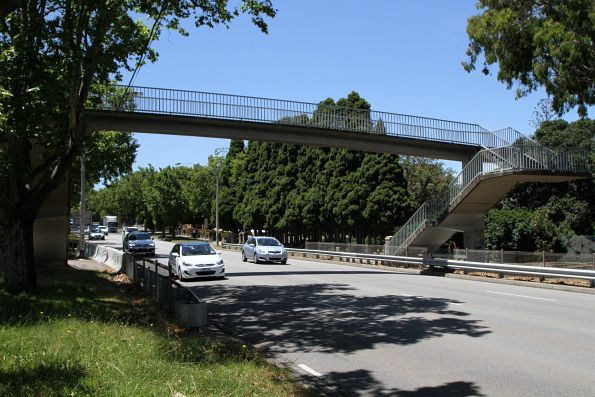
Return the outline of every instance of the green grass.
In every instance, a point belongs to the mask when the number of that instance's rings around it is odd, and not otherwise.
[[[177,392],[190,396],[313,396],[317,394],[298,385],[288,371],[267,363],[259,353],[248,346],[194,333],[178,335],[178,330],[163,317],[152,302],[139,295],[134,295],[128,286],[115,283],[108,274],[66,269],[44,272],[39,278],[40,292],[35,294],[9,295],[0,288],[0,396],[170,396]]]

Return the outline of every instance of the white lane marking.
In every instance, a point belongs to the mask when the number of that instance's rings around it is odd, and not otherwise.
[[[305,371],[317,377],[321,377],[323,375],[309,367],[304,364],[299,364],[298,367],[299,367]]]
[[[518,297],[533,299],[540,300],[556,302],[558,300],[553,299],[543,298],[530,296],[522,295],[507,293],[500,292],[488,290],[486,290],[486,292],[496,294],[511,296]]]
[[[403,293],[399,295],[403,296],[408,297],[412,297],[415,295],[403,294]]]
[[[449,302],[448,304],[451,305],[460,306],[464,305],[460,303]]]

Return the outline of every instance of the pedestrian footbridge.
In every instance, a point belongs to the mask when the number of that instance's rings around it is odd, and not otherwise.
[[[105,92],[91,94],[83,115],[86,128],[92,129],[251,140],[350,149],[461,161],[463,170],[440,196],[423,204],[390,241],[387,246],[391,254],[402,254],[407,246],[424,246],[432,250],[440,246],[455,232],[464,231],[467,248],[476,248],[482,243],[483,215],[518,182],[532,181],[543,182],[561,182],[590,176],[587,169],[587,155],[583,149],[556,151],[542,146],[511,128],[492,132],[473,124],[391,113],[321,104],[160,88],[113,86]],[[67,189],[59,189],[40,211],[37,224],[55,229],[66,228],[68,207]],[[61,247],[58,257],[65,257]],[[67,246],[66,242],[52,246]]]

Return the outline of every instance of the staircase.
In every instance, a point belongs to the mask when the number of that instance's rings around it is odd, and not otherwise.
[[[587,176],[587,152],[582,149],[554,150],[543,146],[512,129],[508,128],[493,133],[490,141],[499,146],[485,147],[477,153],[445,190],[435,198],[424,203],[390,240],[386,245],[386,254],[403,255],[406,247],[411,246],[424,234],[431,234],[430,240],[434,240],[430,245],[426,236],[424,245],[433,250],[443,244],[456,231],[451,229],[447,232],[436,232],[443,222],[469,195],[479,184],[488,180],[494,185],[494,178],[507,179],[499,193],[501,197],[490,197],[494,205],[518,181],[531,181],[556,182],[581,178]],[[481,211],[487,211],[485,204]],[[433,234],[429,231],[434,227]]]

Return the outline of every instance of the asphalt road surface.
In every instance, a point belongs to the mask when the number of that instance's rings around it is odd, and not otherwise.
[[[327,386],[338,394],[354,396],[595,396],[595,294],[584,293],[448,278],[422,276],[401,270],[392,271],[290,258],[287,265],[242,262],[240,252],[223,252],[228,280],[185,282],[208,304],[209,318],[244,339],[275,354],[301,374]],[[158,254],[164,261],[173,244],[156,240]]]

